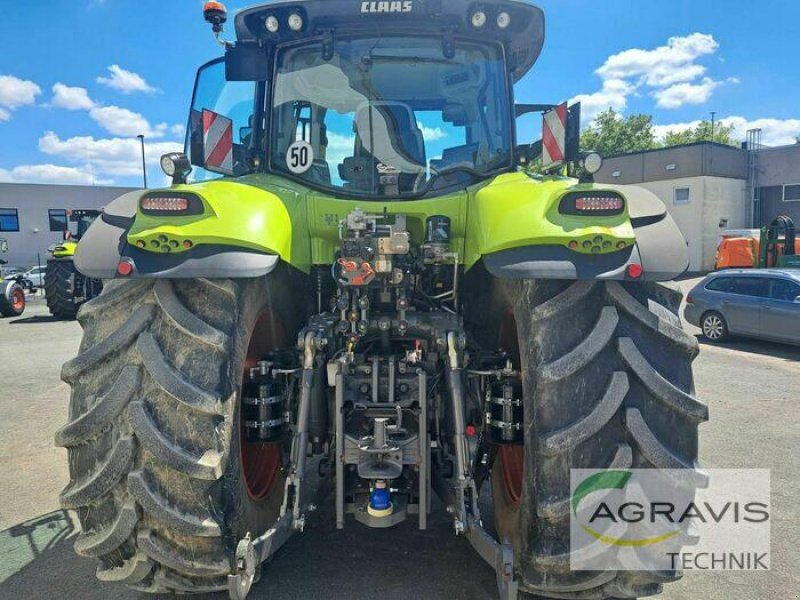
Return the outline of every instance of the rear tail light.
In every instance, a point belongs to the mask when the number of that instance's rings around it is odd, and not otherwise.
[[[618,198],[609,198],[589,196],[585,197],[576,198],[575,203],[575,209],[578,211],[592,212],[597,211],[621,211],[624,206],[622,199]]]
[[[642,276],[643,272],[643,268],[640,264],[632,263],[628,265],[626,271],[627,275],[632,279],[637,279]]]
[[[690,293],[686,297],[686,303],[689,304],[693,304],[693,299]]]
[[[189,202],[188,199],[180,197],[150,197],[148,198],[144,198],[141,202],[141,206],[144,211],[155,211],[178,212],[182,212],[187,210],[189,206]]]
[[[620,214],[624,211],[625,205],[624,199],[614,192],[594,191],[589,191],[585,192],[575,192],[565,195],[562,199],[559,206],[559,212],[563,214],[574,215],[590,215],[603,216]]]
[[[117,272],[120,276],[125,277],[130,276],[134,270],[134,266],[132,262],[128,259],[122,259],[118,264],[117,268]]]
[[[143,213],[148,215],[171,216],[198,215],[203,214],[204,210],[202,202],[198,196],[190,193],[178,193],[177,192],[154,192],[143,197],[140,201],[140,208]]]

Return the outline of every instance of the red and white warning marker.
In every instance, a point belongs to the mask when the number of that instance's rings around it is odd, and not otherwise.
[[[543,114],[543,128],[542,143],[543,147],[542,156],[542,167],[547,168],[560,165],[565,161],[566,137],[567,107],[567,102],[564,103]]]
[[[233,120],[208,110],[203,110],[202,115],[204,150],[204,166],[209,170],[233,176]]]

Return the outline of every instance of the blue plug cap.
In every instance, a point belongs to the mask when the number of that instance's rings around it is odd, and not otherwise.
[[[370,507],[375,510],[385,510],[391,507],[391,503],[390,492],[385,481],[377,481],[370,497]]]

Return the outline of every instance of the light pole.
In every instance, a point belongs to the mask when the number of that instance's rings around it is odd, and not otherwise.
[[[145,148],[145,144],[144,139],[145,137],[142,133],[137,136],[141,143],[142,165],[143,180],[144,184],[144,188],[147,188],[147,175],[146,171]]]
[[[715,120],[715,116],[716,112],[715,111],[711,111],[710,113],[711,117],[711,141],[714,142],[714,138]]]

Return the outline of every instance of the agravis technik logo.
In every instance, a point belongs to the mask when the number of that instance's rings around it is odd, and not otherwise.
[[[770,552],[770,507],[769,470],[712,470],[706,473],[693,470],[614,469],[610,470],[573,470],[571,474],[570,520],[570,565],[573,570],[673,570],[679,569],[750,570],[768,569]]]
[[[613,470],[597,473],[589,477],[580,484],[573,494],[571,500],[572,512],[577,518],[579,505],[583,499],[596,492],[613,489],[623,490],[632,477],[631,471],[621,470]],[[596,530],[588,524],[580,524],[585,532],[604,544],[615,546],[646,546],[659,543],[680,534],[680,529],[676,527],[672,530],[660,535],[631,539],[606,535]],[[591,525],[599,518],[615,518],[610,508],[606,503],[601,502],[588,520]],[[619,517],[624,520],[624,515]]]

